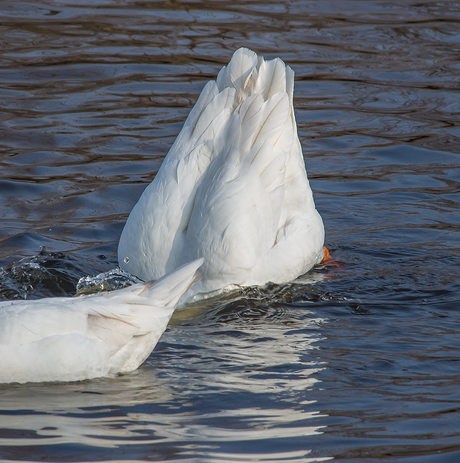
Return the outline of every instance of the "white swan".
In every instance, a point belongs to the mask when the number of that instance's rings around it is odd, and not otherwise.
[[[0,383],[16,382],[69,381],[88,379],[133,371],[148,357],[166,328],[180,298],[198,276],[197,271],[204,259],[199,259],[178,269],[154,283],[140,284],[112,292],[72,298],[48,298],[31,301],[9,301],[0,303]]]
[[[156,278],[187,261],[200,256],[204,256],[203,279],[189,291],[181,302],[200,292],[210,292],[231,285],[261,285],[268,282],[283,283],[293,280],[323,259],[324,228],[322,220],[315,207],[306,172],[293,109],[294,72],[279,59],[267,61],[244,47],[235,52],[228,66],[220,71],[216,81],[211,81],[206,85],[154,180],[147,188],[131,212],[119,241],[118,256],[120,267],[144,280]]]

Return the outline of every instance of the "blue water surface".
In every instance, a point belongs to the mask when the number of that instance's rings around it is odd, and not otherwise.
[[[460,5],[453,1],[223,1],[33,0],[0,2],[0,295],[4,299],[73,295],[78,278],[115,268],[117,243],[127,216],[147,184],[151,182],[205,83],[227,63],[235,49],[245,45],[268,58],[279,56],[297,72],[294,99],[299,133],[316,205],[324,220],[333,264],[316,268],[290,285],[246,289],[201,308],[178,311],[153,354],[139,370],[126,376],[65,384],[0,385],[0,460],[6,462],[155,461],[182,462],[358,462],[451,463],[460,461],[460,92]]]

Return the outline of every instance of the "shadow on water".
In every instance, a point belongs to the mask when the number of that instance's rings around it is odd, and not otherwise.
[[[458,35],[460,8],[456,2],[411,1],[199,2],[53,2],[1,2],[0,7],[0,266],[0,297],[7,299],[73,295],[79,278],[115,269],[117,242],[129,211],[156,172],[207,79],[214,77],[236,48],[246,45],[269,58],[280,56],[296,70],[295,104],[299,133],[318,210],[323,217],[334,265],[316,269],[289,285],[241,289],[205,304],[178,311],[154,352],[138,371],[125,376],[69,384],[7,385],[0,386],[0,460],[5,461],[145,461],[220,462],[227,461],[304,462],[334,459],[345,461],[457,462],[460,458],[459,394],[460,190]]]

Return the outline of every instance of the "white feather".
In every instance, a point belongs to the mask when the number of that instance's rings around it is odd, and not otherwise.
[[[199,293],[218,290],[230,285],[260,285],[270,281],[281,283],[289,281],[306,272],[323,258],[324,227],[320,215],[316,211],[304,164],[293,108],[294,72],[279,59],[266,61],[248,49],[242,48],[235,52],[229,64],[220,71],[216,81],[207,84],[153,182],[145,191],[131,213],[120,238],[118,253],[120,266],[125,270],[144,279],[154,278],[191,259],[201,256],[206,258],[202,269],[203,279],[187,292],[181,303]]]
[[[31,301],[0,302],[0,383],[17,382],[66,381],[81,380],[127,372],[135,369],[148,357],[166,328],[180,298],[196,279],[197,271],[204,259],[199,259],[182,267],[154,283],[140,284],[116,291],[72,298],[48,298]]]

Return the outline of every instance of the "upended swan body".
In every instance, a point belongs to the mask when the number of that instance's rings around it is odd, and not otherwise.
[[[207,83],[155,178],[144,192],[128,218],[119,242],[118,257],[121,268],[145,280],[155,278],[192,259],[204,256],[203,279],[186,293],[185,300],[197,294],[214,291],[230,285],[261,285],[268,282],[283,283],[293,280],[323,259],[324,228],[322,220],[316,209],[306,172],[293,109],[294,72],[279,59],[267,61],[244,47],[235,52],[229,64],[220,71],[216,80]]]
[[[16,382],[73,381],[100,377],[133,371],[148,357],[166,328],[179,299],[197,278],[197,270],[204,260],[199,259],[178,269],[154,283],[139,284],[108,293],[100,293],[90,296],[51,298],[29,301],[7,301],[0,303],[0,383]]]

